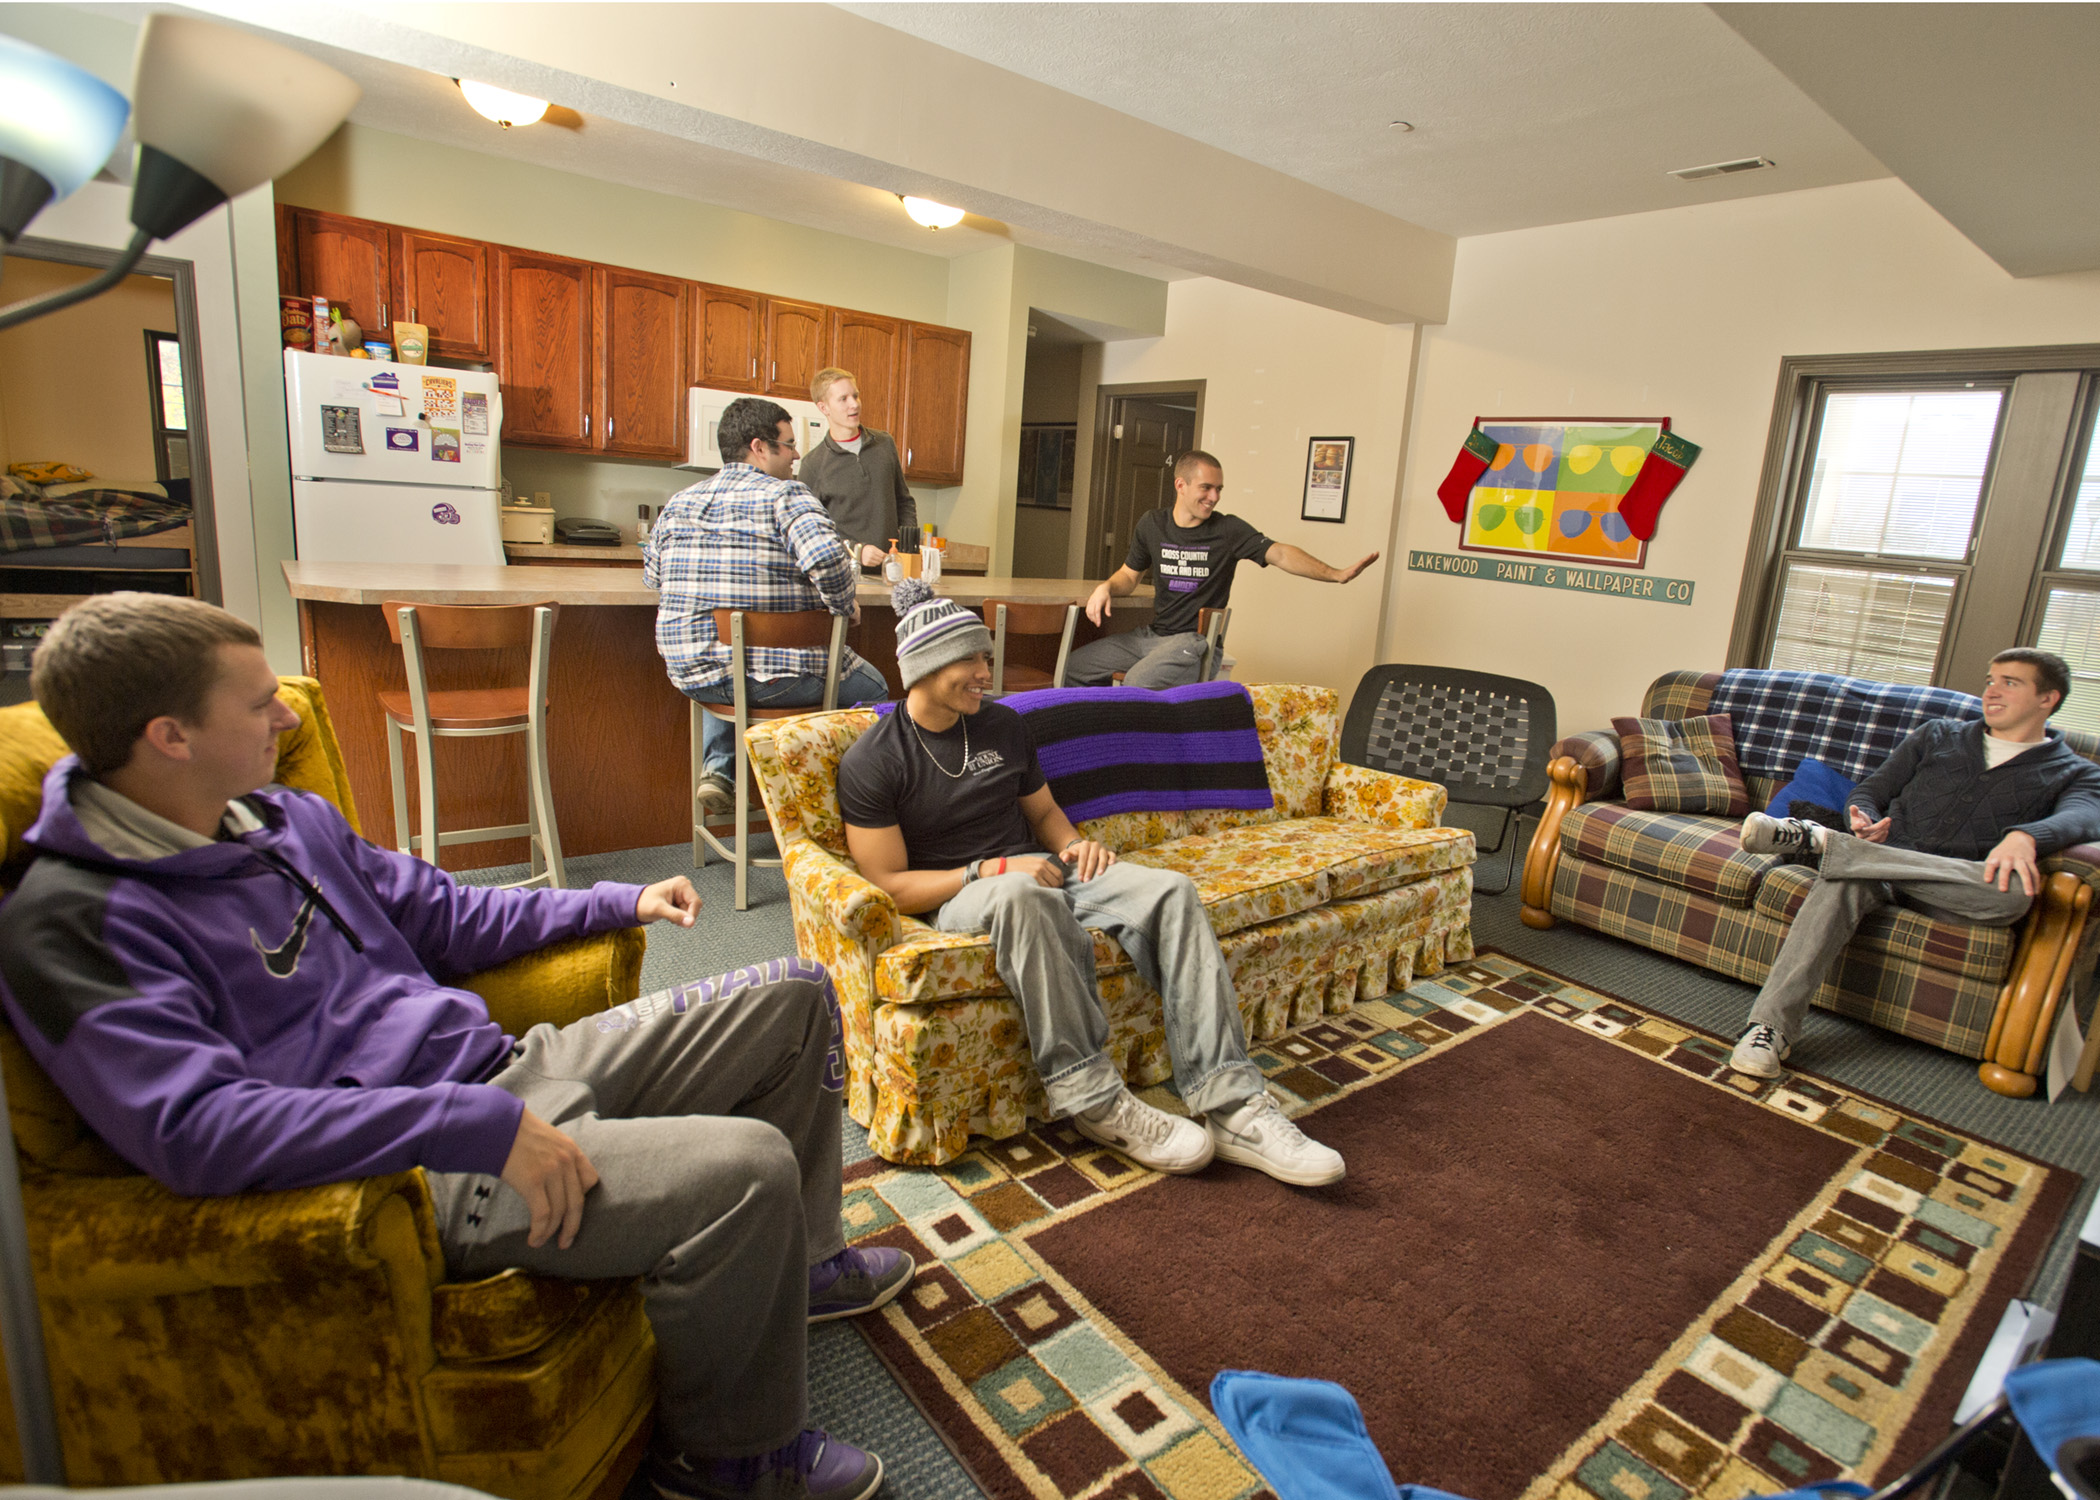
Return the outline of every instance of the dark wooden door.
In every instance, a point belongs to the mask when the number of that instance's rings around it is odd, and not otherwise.
[[[764,365],[768,376],[761,388],[765,394],[809,401],[811,381],[823,365],[828,308],[823,305],[779,299],[766,299],[764,307],[765,338]]]
[[[394,232],[392,247],[394,278],[394,317],[426,326],[429,354],[472,360],[490,360],[489,273],[490,246],[482,242],[405,229]],[[384,336],[391,343],[391,327]]]
[[[763,339],[762,298],[758,293],[697,282],[693,287],[689,368],[693,384],[721,390],[755,392],[762,386],[761,347]]]
[[[508,248],[497,251],[497,365],[504,402],[503,441],[584,450],[591,446],[592,377],[591,298],[592,264]]]
[[[898,440],[908,479],[935,485],[952,485],[962,483],[969,371],[970,334],[965,331],[908,322],[904,338],[904,400]]]
[[[902,409],[900,386],[904,325],[900,320],[833,308],[828,316],[825,364],[852,371],[861,394],[861,419],[864,426],[893,435]]]
[[[392,284],[388,227],[380,223],[286,205],[279,208],[280,287],[288,294],[327,296],[332,309],[346,310],[371,339],[389,339]]]
[[[599,384],[598,403],[602,426],[596,445],[601,451],[640,457],[682,458],[687,388],[684,339],[691,284],[682,280],[602,266],[595,273]]]
[[[1193,445],[1194,410],[1143,398],[1125,397],[1113,402],[1107,503],[1099,545],[1089,576],[1105,577],[1124,563],[1137,520],[1148,511],[1173,504],[1172,468],[1176,459]]]

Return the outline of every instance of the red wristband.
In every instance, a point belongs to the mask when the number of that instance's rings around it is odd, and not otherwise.
[[[1000,857],[998,861],[998,869],[997,873],[1002,875],[1007,872],[1008,861],[1007,857]]]

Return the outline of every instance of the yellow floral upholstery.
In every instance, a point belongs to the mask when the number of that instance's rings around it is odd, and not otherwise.
[[[1132,862],[1185,872],[1197,885],[1232,970],[1249,1039],[1257,1043],[1470,957],[1471,833],[1437,826],[1447,798],[1441,787],[1335,762],[1340,705],[1334,692],[1299,684],[1251,689],[1276,809],[1258,812],[1126,812],[1081,825]],[[845,1021],[849,1110],[869,1130],[872,1149],[890,1161],[932,1165],[955,1158],[972,1134],[1011,1136],[1048,1109],[1017,1010],[995,970],[985,934],[945,934],[899,911],[847,858],[835,787],[838,759],[876,717],[865,709],[755,724],[746,737],[769,814],[781,838],[799,952],[831,968]],[[1109,1053],[1131,1084],[1145,1087],[1170,1077],[1159,997],[1110,938],[1094,932],[1098,984],[1110,1023]]]
[[[447,1283],[428,1184],[421,1170],[306,1189],[210,1198],[180,1198],[129,1166],[91,1131],[3,1023],[0,1048],[68,1477],[73,1485],[113,1486],[291,1475],[394,1474],[443,1480],[522,1500],[616,1500],[641,1459],[655,1399],[654,1345],[634,1282],[573,1283],[510,1272],[474,1283]],[[575,1019],[638,994],[644,935],[632,929],[552,946],[468,981],[508,1031]],[[0,711],[0,840],[11,863],[36,810],[42,776],[66,748],[34,704]],[[318,683],[283,677],[280,689],[303,723],[280,740],[277,781],[332,798],[356,826],[341,754]],[[0,1377],[0,1481],[23,1477],[9,1399]]]

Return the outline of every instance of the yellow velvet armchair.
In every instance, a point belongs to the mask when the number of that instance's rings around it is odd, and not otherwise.
[[[213,1198],[178,1197],[129,1166],[92,1133],[3,1022],[0,1045],[67,1476],[78,1487],[296,1475],[400,1475],[442,1480],[521,1500],[616,1500],[644,1453],[655,1398],[654,1345],[634,1282],[564,1282],[515,1271],[473,1283],[447,1282],[427,1180],[421,1170],[307,1189]],[[565,1022],[636,996],[645,938],[631,929],[549,947],[469,981],[513,1035],[542,1020]],[[66,748],[38,708],[0,709],[0,892],[17,878],[43,775]],[[303,722],[280,742],[279,781],[330,797],[356,826],[355,808],[318,682],[290,676],[281,690]],[[0,1481],[22,1477],[11,1402],[0,1374]]]

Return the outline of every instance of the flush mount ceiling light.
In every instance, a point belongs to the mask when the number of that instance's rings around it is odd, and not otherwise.
[[[481,115],[507,129],[515,125],[528,125],[543,119],[549,106],[548,101],[521,94],[472,80],[458,78],[457,83],[468,104]]]
[[[1670,171],[1668,175],[1683,181],[1695,181],[1722,175],[1727,175],[1775,167],[1775,161],[1759,156]]]
[[[965,210],[941,204],[927,199],[899,194],[900,199],[909,217],[915,222],[931,230],[950,228],[960,223],[965,216]]]

